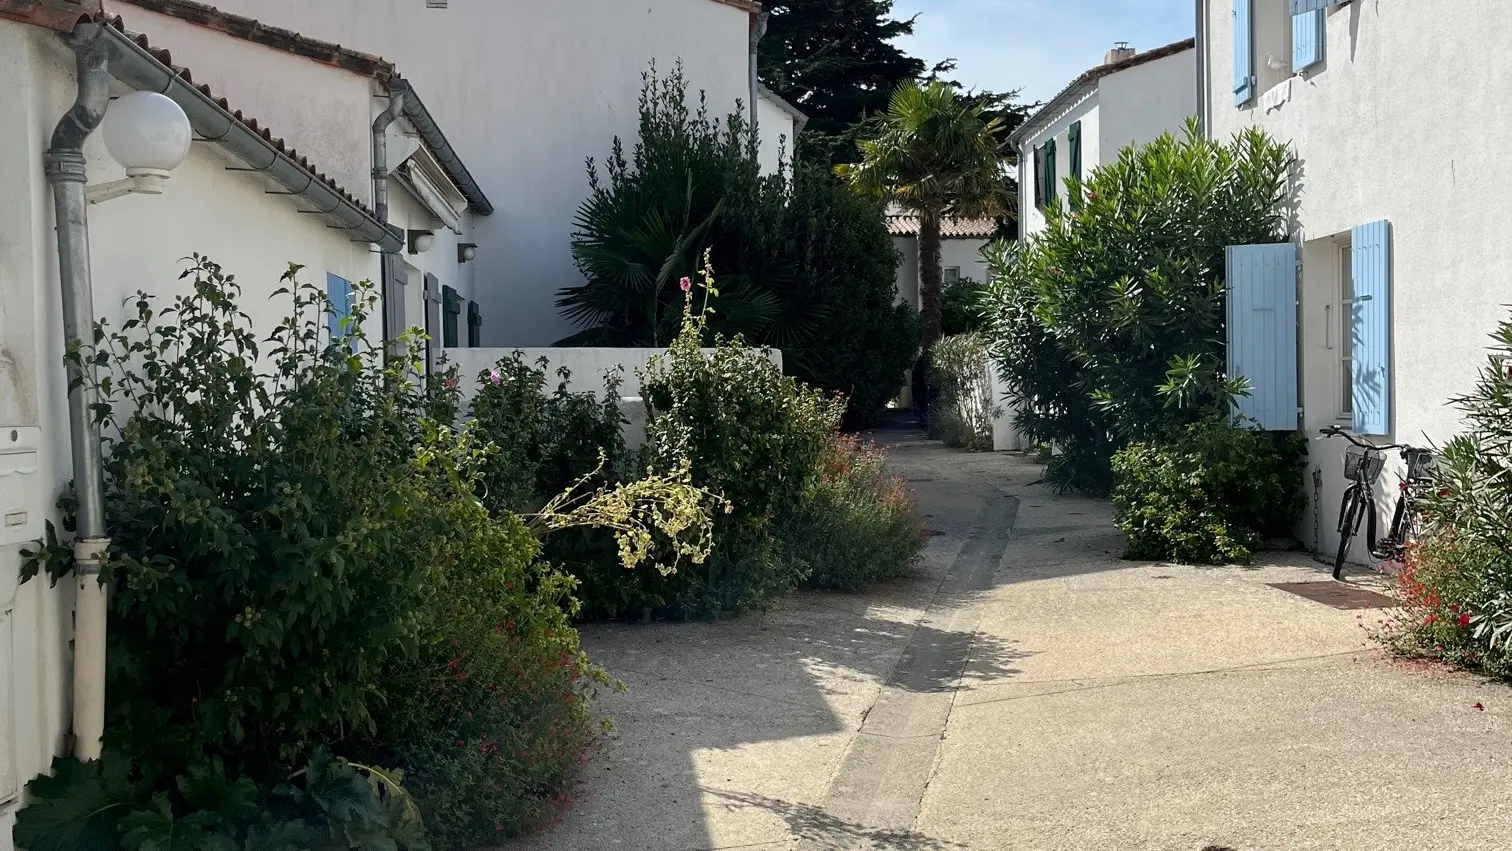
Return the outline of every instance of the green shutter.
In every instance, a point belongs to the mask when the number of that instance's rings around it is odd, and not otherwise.
[[[1041,147],[1034,147],[1034,175],[1034,204],[1037,209],[1043,209],[1045,202],[1045,149]]]
[[[476,302],[468,302],[468,347],[473,348],[481,347],[481,336],[482,320],[480,311]]]
[[[458,317],[461,311],[460,299],[456,291],[449,286],[443,288],[443,348],[454,348],[458,346]]]
[[[1050,139],[1045,146],[1045,202],[1047,206],[1052,205],[1056,199],[1057,187],[1056,148],[1055,139]]]
[[[1074,209],[1080,209],[1082,198],[1081,184],[1082,178],[1082,123],[1078,121],[1071,125],[1068,131],[1068,142],[1069,152],[1068,175],[1069,179],[1073,185],[1070,201],[1071,205]]]

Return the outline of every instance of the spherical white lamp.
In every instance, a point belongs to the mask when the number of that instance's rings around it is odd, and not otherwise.
[[[192,126],[182,108],[167,96],[154,92],[136,91],[115,100],[109,107],[102,123],[102,133],[106,147],[112,157],[126,169],[128,176],[164,178],[186,160],[192,140]]]
[[[409,230],[408,234],[409,240],[409,250],[411,254],[424,254],[433,248],[436,240],[433,232],[425,230]]]

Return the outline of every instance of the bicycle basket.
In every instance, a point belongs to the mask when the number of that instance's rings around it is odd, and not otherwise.
[[[1364,479],[1367,484],[1373,484],[1379,476],[1384,464],[1384,458],[1380,452],[1352,447],[1346,451],[1344,462],[1344,472],[1347,479],[1354,480],[1359,476],[1362,464],[1364,467]]]
[[[1407,467],[1407,480],[1411,482],[1424,482],[1429,481],[1433,478],[1434,470],[1434,457],[1431,451],[1423,449],[1405,449],[1403,454]]]

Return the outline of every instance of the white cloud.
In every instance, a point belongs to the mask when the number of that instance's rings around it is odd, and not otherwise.
[[[1191,37],[1194,29],[1194,3],[1190,0],[895,0],[895,17],[917,16],[915,35],[901,43],[905,50],[931,63],[954,57],[960,65],[954,77],[970,87],[1000,91],[1019,88],[1027,102],[1049,99],[1079,74],[1098,64],[1116,41],[1126,41],[1141,51]]]

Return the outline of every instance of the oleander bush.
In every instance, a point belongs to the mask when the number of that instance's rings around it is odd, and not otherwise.
[[[1512,678],[1512,322],[1503,321],[1494,334],[1489,356],[1473,391],[1453,401],[1463,416],[1466,431],[1447,442],[1436,460],[1433,485],[1424,494],[1425,531],[1420,541],[1409,548],[1403,564],[1389,574],[1403,605],[1400,616],[1384,631],[1382,638],[1399,652],[1440,658],[1499,677]]]

